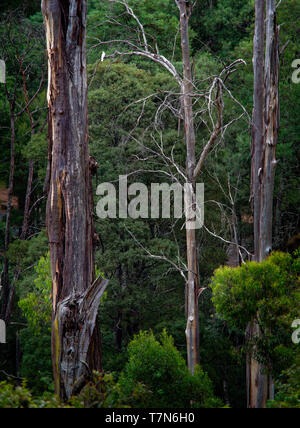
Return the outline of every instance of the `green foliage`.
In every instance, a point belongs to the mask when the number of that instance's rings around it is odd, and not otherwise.
[[[49,253],[44,257],[42,256],[34,267],[34,272],[19,282],[18,287],[19,293],[21,297],[18,304],[27,323],[27,327],[20,332],[20,340],[22,352],[21,375],[28,380],[28,384],[35,394],[40,394],[44,391],[53,391],[53,381],[51,357],[51,318],[52,314],[51,291],[51,279]],[[31,256],[34,254],[40,254],[41,248],[43,249],[43,237],[35,238],[35,242],[29,241],[27,243],[32,250]],[[15,245],[20,244],[25,241],[16,241]],[[27,290],[23,289],[26,285]]]
[[[266,260],[260,263],[249,262],[237,268],[222,267],[216,271],[212,280],[213,300],[218,314],[232,326],[245,331],[249,323],[258,322],[263,336],[250,345],[258,347],[258,359],[263,360],[267,365],[271,364],[277,372],[282,370],[281,364],[288,360],[283,355],[293,348],[291,341],[291,325],[294,319],[298,318],[300,313],[299,262],[299,252],[293,258],[290,254],[275,252]]]
[[[0,382],[0,408],[16,408],[20,409],[31,408],[63,408],[68,407],[61,403],[56,396],[46,393],[41,396],[42,397],[35,398],[32,394],[27,387],[26,382],[23,382],[22,385],[16,386],[14,384],[6,382]]]
[[[143,25],[148,38],[148,42],[155,52],[157,43],[161,53],[171,59],[173,55],[176,61],[180,60],[181,55],[180,38],[178,35],[179,17],[178,10],[173,0],[153,0],[150,2],[147,0],[129,0],[129,5]],[[90,46],[97,46],[97,41],[122,40],[130,40],[137,43],[136,39],[142,36],[137,34],[140,30],[135,20],[125,13],[125,7],[117,3],[113,4],[108,0],[93,0],[90,2],[89,21],[89,41]],[[109,53],[114,51],[116,46],[123,51],[128,50],[127,46],[123,42],[119,46],[115,44],[108,45],[106,44],[94,49],[89,56],[90,63],[100,59],[103,50]],[[113,21],[108,20],[107,17],[112,17],[118,21],[122,25],[114,25]],[[132,62],[139,62],[138,58],[133,58]],[[195,33],[191,30],[191,39]]]
[[[33,399],[30,391],[26,388],[26,384],[23,384],[22,387],[18,386],[19,387],[13,387],[15,386],[6,382],[0,382],[0,408],[31,408],[33,404]]]
[[[294,260],[290,254],[275,252],[268,259],[260,263],[253,262],[249,262],[238,268],[222,267],[217,270],[212,280],[213,298],[217,311],[221,315],[234,326],[241,329],[245,329],[249,322],[252,322],[258,318],[262,327],[272,327],[279,319],[283,322],[285,315],[289,314],[288,321],[293,320],[299,309],[299,282],[298,277],[300,272],[298,269],[299,263],[298,259]]]
[[[254,0],[200,0],[194,12],[192,19],[192,27],[196,33],[193,45],[195,49],[202,49],[204,45],[209,47],[212,51],[219,54],[225,58],[232,53],[233,49],[245,38],[249,38],[250,34],[251,26],[254,20]]]
[[[37,277],[34,281],[34,291],[19,301],[19,306],[23,312],[28,322],[28,325],[33,334],[38,336],[45,326],[51,327],[51,313],[52,309],[51,300],[51,288],[52,282],[51,277],[49,253],[46,257],[42,257],[35,268],[35,270]]]
[[[44,182],[46,176],[46,172],[48,160],[48,147],[46,131],[38,134],[33,135],[25,148],[24,147],[23,153],[24,157],[28,160],[33,160],[35,163],[35,168],[40,182]]]
[[[151,397],[146,407],[161,408],[167,407],[172,408],[185,408],[190,406],[192,401],[194,407],[218,407],[222,404],[214,397],[210,380],[200,367],[197,367],[194,377],[189,372],[184,360],[174,345],[173,339],[165,331],[161,334],[159,342],[154,336],[152,332],[140,332],[130,343],[128,347],[129,356],[129,360],[119,381],[121,388],[128,393],[134,389],[137,383],[142,383],[152,392]],[[134,407],[143,407],[138,398],[134,401]]]
[[[37,337],[30,328],[23,329],[20,333],[19,337],[22,351],[21,376],[27,380],[28,385],[34,394],[39,395],[46,391],[53,393],[54,389],[51,353],[51,335],[48,327],[44,327],[44,328]]]

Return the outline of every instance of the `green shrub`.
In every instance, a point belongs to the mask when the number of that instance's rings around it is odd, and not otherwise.
[[[141,403],[138,398],[131,403],[133,407],[168,408],[186,408],[191,407],[191,402],[193,407],[218,407],[222,404],[214,397],[210,380],[200,367],[197,368],[194,376],[191,375],[182,356],[174,345],[173,339],[164,331],[160,337],[160,341],[156,340],[152,332],[140,332],[129,345],[128,349],[129,355],[129,360],[119,381],[120,387],[124,394],[128,397],[138,383],[145,385],[151,392],[148,402]]]
[[[223,267],[216,270],[212,280],[213,300],[219,317],[227,321],[232,328],[237,328],[244,332],[249,323],[257,322],[260,328],[261,336],[248,343],[249,352],[255,350],[255,358],[271,369],[275,378],[285,369],[289,366],[296,348],[291,339],[292,332],[291,327],[293,320],[299,318],[300,308],[300,252],[293,256],[286,253],[275,252],[267,259],[259,263],[249,262],[237,268]]]
[[[46,325],[50,333],[52,309],[51,296],[51,284],[52,284],[50,268],[50,254],[48,253],[46,257],[41,257],[38,263],[34,268],[36,273],[36,277],[34,280],[34,290],[19,301],[19,306],[27,320],[29,328],[34,335],[39,336]]]
[[[29,390],[27,389],[25,384],[21,387],[19,386],[15,387],[15,386],[6,382],[0,382],[0,408],[30,408],[34,407],[33,399],[31,394]]]
[[[55,395],[48,393],[43,394],[43,396],[36,398],[34,397],[27,387],[26,382],[23,382],[21,386],[17,386],[12,383],[4,382],[0,382],[0,408],[62,408],[66,407]]]

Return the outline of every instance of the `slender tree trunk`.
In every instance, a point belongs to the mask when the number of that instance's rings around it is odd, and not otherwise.
[[[181,39],[183,63],[183,73],[184,77],[182,87],[182,99],[184,115],[185,138],[187,153],[186,173],[189,186],[186,195],[186,205],[188,208],[187,212],[186,227],[187,260],[188,268],[188,278],[186,294],[187,326],[186,331],[188,366],[192,374],[194,372],[195,366],[200,364],[199,347],[199,319],[198,306],[199,284],[196,239],[196,232],[192,225],[196,218],[189,218],[189,212],[196,212],[195,173],[196,164],[195,145],[195,135],[193,111],[192,96],[193,90],[191,60],[189,42],[189,20],[191,13],[191,9],[184,0],[180,0],[176,2],[180,12],[180,17]],[[195,208],[191,211],[189,208]]]
[[[276,22],[276,5],[275,0],[266,0],[266,47],[264,55],[265,39],[265,0],[256,0],[256,18],[254,44],[254,100],[252,154],[252,193],[254,209],[254,244],[255,260],[259,262],[263,260],[270,254],[272,247],[273,201],[274,181],[276,162],[276,150],[279,122],[279,95],[278,91],[279,81],[279,53],[278,30]],[[252,357],[248,356],[247,361],[247,376],[248,408],[265,408],[268,399],[272,399],[274,395],[274,386],[271,376],[266,374],[266,368]],[[259,337],[261,333],[257,320],[248,326],[247,337],[249,341]]]
[[[21,239],[25,240],[28,232],[29,222],[30,209],[31,197],[33,180],[34,168],[34,161],[30,159],[29,163],[28,172],[28,176],[26,194],[25,201],[24,216],[21,235],[20,239]]]
[[[42,7],[46,30],[49,67],[49,85],[48,89],[50,161],[50,178],[47,208],[47,226],[50,246],[53,304],[52,355],[56,390],[63,399],[67,399],[83,386],[86,375],[93,369],[101,370],[100,332],[97,326],[97,312],[101,297],[107,285],[106,281],[94,280],[93,227],[93,205],[87,131],[87,80],[86,57],[86,28],[87,0],[42,0]]]
[[[7,252],[9,247],[10,239],[11,216],[12,210],[12,202],[14,187],[15,160],[15,121],[14,102],[10,106],[11,137],[10,171],[9,177],[8,198],[7,210],[6,223],[5,233],[4,252],[4,266],[2,280],[3,293],[2,297],[1,318],[7,323],[10,315],[10,311],[8,311],[9,293],[10,293],[9,282],[9,262],[7,256]]]

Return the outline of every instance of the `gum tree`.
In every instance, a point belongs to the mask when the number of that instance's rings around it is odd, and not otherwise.
[[[108,0],[118,7],[122,6],[123,11],[116,17],[106,17],[106,22],[114,24],[116,28],[121,29],[121,35],[111,40],[103,40],[95,38],[96,42],[93,47],[117,45],[118,49],[113,52],[103,52],[101,60],[118,56],[134,56],[149,59],[159,65],[171,75],[179,88],[177,99],[179,107],[177,114],[179,125],[183,120],[184,126],[184,141],[186,149],[186,164],[184,168],[172,161],[172,156],[167,158],[175,169],[180,172],[181,187],[186,186],[185,198],[186,202],[186,263],[183,270],[181,266],[177,268],[185,279],[185,303],[187,319],[186,334],[188,366],[193,374],[196,367],[200,362],[199,341],[199,296],[204,289],[200,288],[198,267],[197,244],[195,224],[199,219],[199,208],[196,199],[196,181],[202,170],[208,156],[223,131],[229,125],[223,125],[223,92],[227,92],[231,96],[224,83],[229,74],[233,72],[233,67],[244,61],[238,60],[224,69],[220,74],[212,79],[212,83],[205,93],[199,95],[200,90],[196,87],[190,49],[190,20],[197,1],[174,0],[179,11],[180,19],[179,27],[181,38],[181,56],[183,71],[177,69],[175,62],[162,54],[155,38],[149,35],[140,19],[127,0]],[[204,145],[199,157],[196,157],[196,140],[194,119],[197,114],[195,107],[195,99],[202,96],[206,101],[207,105],[204,110],[208,117],[209,125],[209,139]],[[135,24],[135,31],[128,35],[128,23],[121,21],[124,15]],[[160,148],[156,155],[164,157],[164,149]],[[152,255],[148,252],[149,257],[160,258]]]
[[[42,7],[46,32],[49,73],[48,91],[49,125],[49,160],[46,189],[48,193],[47,214],[47,227],[50,247],[53,305],[52,336],[52,356],[56,391],[62,399],[67,399],[83,387],[87,374],[92,370],[101,370],[101,353],[100,332],[97,326],[97,313],[101,297],[107,285],[107,281],[102,280],[100,276],[95,280],[93,241],[94,235],[93,216],[92,179],[88,145],[87,114],[86,24],[87,0],[42,0]]]
[[[275,169],[277,164],[276,157],[276,149],[278,137],[279,119],[279,31],[276,18],[276,0],[256,0],[255,5],[256,12],[253,61],[254,71],[254,93],[252,155],[252,194],[254,213],[254,248],[255,260],[259,262],[265,260],[272,251],[273,203]],[[274,387],[272,379],[265,374],[265,367],[250,356],[247,365],[247,377],[248,407],[253,408],[265,407],[268,399],[272,399],[274,395]],[[247,330],[248,340],[261,336],[258,322],[254,320]]]

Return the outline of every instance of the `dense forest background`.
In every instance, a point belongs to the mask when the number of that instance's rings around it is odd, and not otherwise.
[[[250,200],[251,154],[251,120],[253,104],[253,66],[254,0],[200,0],[191,19],[191,44],[194,75],[199,87],[203,88],[225,67],[241,57],[246,63],[237,66],[226,82],[232,96],[224,96],[224,115],[227,123],[236,118],[215,145],[198,179],[205,184],[205,226],[197,234],[200,280],[204,290],[199,299],[201,373],[192,381],[185,372],[186,347],[185,336],[184,284],[181,275],[167,259],[177,263],[185,259],[185,232],[180,223],[165,219],[100,219],[94,216],[96,232],[95,245],[97,270],[111,281],[98,310],[101,333],[105,391],[100,393],[103,406],[120,405],[166,407],[184,407],[191,399],[182,380],[177,393],[169,385],[186,376],[186,383],[195,382],[193,390],[205,395],[202,405],[246,407],[246,353],[245,330],[253,314],[260,310],[265,327],[262,343],[256,344],[258,356],[272,372],[276,387],[276,397],[268,406],[299,407],[300,393],[300,363],[299,345],[292,343],[292,322],[299,317],[299,276],[300,210],[300,124],[300,85],[292,82],[292,62],[300,56],[300,4],[298,0],[283,0],[278,9],[281,48],[280,93],[281,122],[277,150],[278,162],[275,181],[273,240],[275,253],[267,261],[249,268],[236,268],[241,256],[246,260],[253,251],[253,216]],[[0,85],[0,190],[8,189],[11,167],[11,114],[15,116],[14,194],[19,202],[13,206],[8,249],[5,248],[5,216],[0,223],[0,271],[7,257],[9,282],[15,286],[14,304],[7,330],[7,345],[0,344],[0,381],[10,381],[0,386],[0,406],[9,399],[22,400],[11,384],[27,383],[22,392],[26,400],[46,394],[48,401],[53,399],[51,348],[51,279],[45,219],[46,198],[44,192],[48,158],[47,127],[47,62],[43,22],[39,1],[0,1],[0,58],[7,62],[7,87]],[[158,64],[135,56],[118,56],[101,61],[103,50],[108,58],[116,50],[114,45],[98,43],[130,36],[131,22],[124,17],[126,28],[117,26],[107,16],[122,16],[120,7],[103,0],[90,0],[88,9],[89,133],[90,153],[100,166],[93,180],[96,207],[96,186],[104,182],[117,182],[119,175],[128,175],[129,182],[139,181],[146,184],[165,181],[164,175],[152,172],[167,168],[155,153],[158,140],[162,139],[166,153],[172,153],[178,165],[185,165],[185,152],[179,120],[173,113],[178,89],[172,77]],[[180,38],[178,34],[179,15],[173,0],[131,0],[130,4],[162,54],[181,67]],[[33,173],[28,224],[24,234],[24,217],[29,172]],[[202,121],[195,119],[197,145],[200,149],[207,139],[207,130]],[[74,401],[74,406],[90,405],[92,392]],[[236,238],[243,249],[238,257],[232,244]],[[154,380],[151,374],[154,369],[158,377]],[[148,257],[150,253],[162,258]]]

